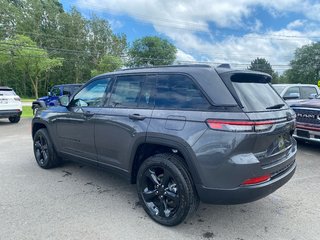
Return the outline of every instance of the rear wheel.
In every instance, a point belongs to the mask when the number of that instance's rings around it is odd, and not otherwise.
[[[173,226],[179,224],[183,221],[196,210],[199,203],[199,200],[190,176],[180,157],[173,154],[157,154],[159,155],[152,156],[143,162],[138,172],[137,181],[137,189],[140,201],[144,209],[151,218],[158,223],[168,226]]]
[[[9,121],[12,123],[18,123],[20,120],[20,116],[11,116],[13,117],[9,117]]]
[[[52,143],[47,131],[45,128],[43,128],[38,130],[35,134],[34,139],[34,154],[37,162],[40,167],[45,169],[49,169],[58,166],[60,163],[60,161]]]

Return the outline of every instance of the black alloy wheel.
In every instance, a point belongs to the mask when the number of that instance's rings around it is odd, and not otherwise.
[[[143,178],[141,186],[143,188],[143,192],[142,192],[144,200],[149,209],[153,212],[154,215],[164,217],[169,217],[175,214],[180,203],[180,198],[178,188],[175,180],[172,175],[169,171],[160,166],[157,166],[152,168],[148,168],[143,174]]]
[[[190,176],[180,157],[173,154],[158,154],[147,159],[141,166],[138,173],[137,184],[138,195],[144,209],[152,219],[161,224],[169,226],[173,226],[178,224],[185,220],[185,218],[196,210],[199,202],[198,197],[196,193]]]
[[[58,157],[55,151],[46,129],[42,128],[37,131],[34,137],[34,154],[37,162],[39,166],[45,169],[53,168],[53,167],[57,166],[60,162]]]

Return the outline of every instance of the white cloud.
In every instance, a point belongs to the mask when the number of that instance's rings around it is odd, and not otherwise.
[[[308,29],[307,24],[307,19],[311,21],[320,21],[320,4],[312,4],[311,0],[236,0],[226,0],[222,1],[218,0],[171,0],[169,1],[157,0],[78,0],[78,6],[96,11],[108,11],[109,13],[129,15],[134,18],[141,21],[151,23],[154,27],[156,31],[169,37],[179,49],[177,55],[178,59],[186,61],[203,60],[218,63],[232,62],[235,67],[246,67],[242,63],[248,63],[256,57],[264,57],[273,65],[276,70],[283,71],[286,66],[292,58],[296,48],[311,42],[310,35],[320,34],[318,30],[314,31],[314,27]],[[284,29],[276,31],[270,30],[264,33],[255,33],[261,30],[263,23],[261,20],[254,18],[254,22],[248,23],[248,19],[255,16],[255,7],[261,7],[275,17],[278,17],[292,12],[303,14],[306,18],[305,20],[297,20],[291,23]],[[209,23],[213,23],[221,28],[241,28],[252,31],[253,33],[238,37],[232,36],[224,36],[224,40],[217,40],[215,37],[217,33],[213,32],[209,29]],[[199,37],[197,32],[207,32],[209,40]],[[304,30],[296,31],[300,27],[304,27]],[[297,36],[295,38],[283,36]]]
[[[176,62],[196,62],[196,60],[192,55],[188,54],[180,49],[177,49],[176,60]]]
[[[304,20],[299,19],[297,20],[296,20],[292,22],[290,22],[287,26],[288,29],[294,29],[298,28],[303,27],[306,21]]]

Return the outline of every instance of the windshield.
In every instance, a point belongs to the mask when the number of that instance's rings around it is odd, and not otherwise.
[[[243,106],[243,110],[246,112],[257,112],[275,110],[284,108],[288,108],[287,107],[282,98],[278,96],[269,83],[244,82],[233,82],[233,85],[240,100]]]
[[[282,92],[285,88],[285,86],[272,85],[274,89],[279,93],[277,94],[281,94]]]

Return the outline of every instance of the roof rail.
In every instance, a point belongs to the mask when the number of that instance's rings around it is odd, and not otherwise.
[[[118,70],[120,71],[124,71],[133,70],[142,69],[159,68],[168,68],[185,67],[202,67],[211,68],[211,66],[207,64],[182,64],[180,65],[164,65],[150,66],[140,67],[128,68]]]

